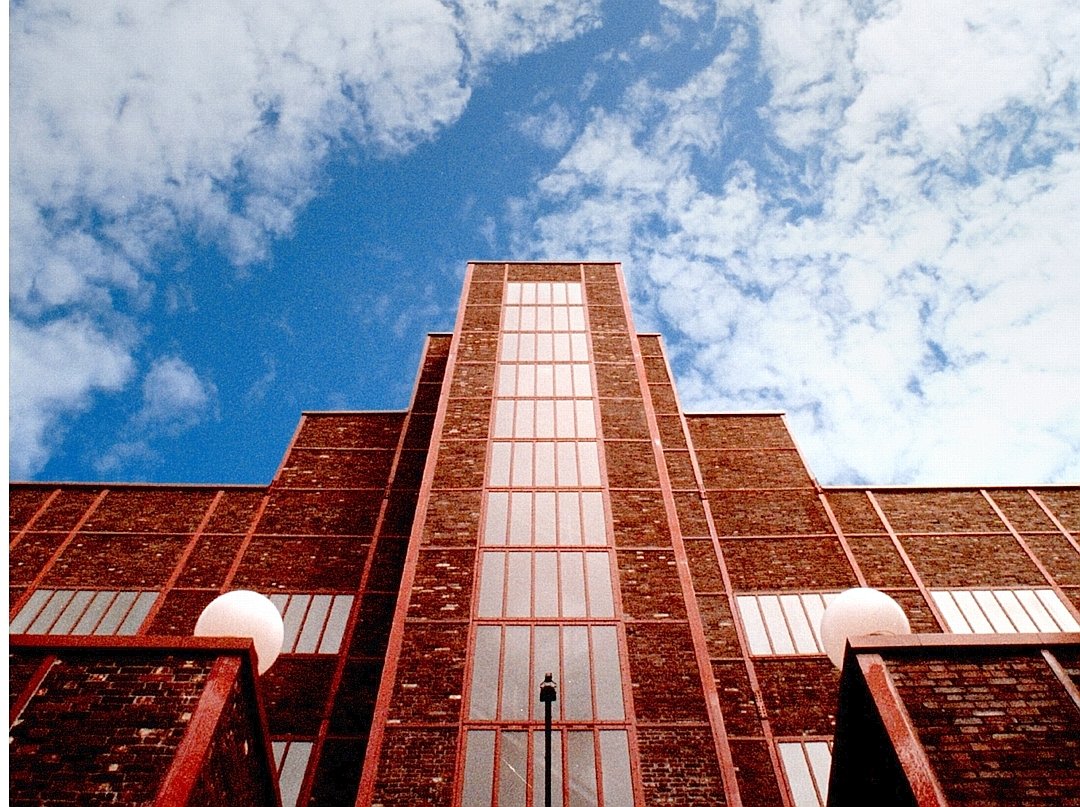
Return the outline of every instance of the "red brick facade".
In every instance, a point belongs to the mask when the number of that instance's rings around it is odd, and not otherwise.
[[[648,804],[802,805],[785,776],[780,744],[833,740],[840,677],[821,653],[754,654],[739,598],[830,593],[861,584],[881,588],[902,604],[916,632],[939,633],[948,626],[932,591],[967,589],[1049,590],[1075,619],[1080,605],[1080,488],[921,490],[822,488],[808,472],[780,414],[687,415],[681,412],[659,337],[635,334],[618,270],[614,264],[472,264],[455,333],[430,337],[411,406],[406,412],[305,414],[274,480],[266,487],[194,487],[16,484],[11,487],[10,604],[13,619],[38,590],[114,590],[159,593],[137,633],[142,636],[189,636],[202,607],[222,591],[248,587],[264,593],[352,598],[340,647],[333,652],[284,654],[259,682],[274,741],[311,743],[310,759],[296,802],[304,804],[457,804],[461,798],[472,669],[494,411],[505,334],[503,304],[509,283],[580,283],[587,331],[603,498],[623,681],[633,798]],[[14,665],[12,685],[29,674]]]

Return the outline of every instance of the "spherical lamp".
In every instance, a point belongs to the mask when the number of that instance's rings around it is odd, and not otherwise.
[[[887,594],[872,588],[852,588],[841,593],[828,604],[821,619],[820,632],[821,640],[828,657],[838,668],[842,666],[846,646],[850,638],[857,636],[874,635],[905,635],[911,632],[908,620],[901,606]]]
[[[204,608],[195,627],[194,635],[205,637],[230,637],[249,638],[253,640],[258,663],[258,672],[262,674],[268,670],[280,653],[284,636],[283,622],[277,607],[265,596],[256,592],[244,590],[234,590],[218,596]]]

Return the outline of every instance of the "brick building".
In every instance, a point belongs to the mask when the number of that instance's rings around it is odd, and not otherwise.
[[[164,653],[180,664],[200,610],[220,592],[247,587],[271,596],[287,624],[283,656],[250,689],[245,745],[275,769],[284,805],[543,805],[543,716],[537,694],[545,672],[554,675],[553,803],[559,805],[823,805],[836,735],[835,804],[873,791],[876,803],[1076,803],[1080,792],[1080,657],[1080,489],[823,489],[808,472],[780,414],[689,414],[681,412],[659,336],[636,334],[617,265],[476,263],[469,266],[455,332],[429,336],[410,407],[404,412],[306,413],[268,487],[14,484],[11,488],[10,613],[12,642],[12,751],[13,803],[34,803],[36,763],[58,691],[67,691],[89,722],[98,701],[60,676],[92,651],[105,664],[109,635],[119,650]],[[853,586],[879,587],[903,606],[916,636],[882,645],[854,643],[842,678],[821,651],[817,621],[833,594]],[[172,751],[138,764],[148,804],[190,742],[176,729]],[[53,767],[50,782],[86,775],[92,763]],[[94,778],[103,801],[121,786]],[[124,772],[125,760],[101,754],[100,764]],[[114,709],[136,709],[135,688]]]

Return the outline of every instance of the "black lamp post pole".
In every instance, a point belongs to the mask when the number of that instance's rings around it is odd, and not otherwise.
[[[556,698],[556,686],[551,673],[547,673],[540,687],[540,700],[545,707],[545,807],[551,807],[551,771],[552,705]]]

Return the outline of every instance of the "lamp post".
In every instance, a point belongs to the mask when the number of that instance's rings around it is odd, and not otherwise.
[[[552,705],[556,700],[556,686],[551,673],[547,673],[540,687],[540,701],[545,705],[545,807],[551,807],[551,767]]]

